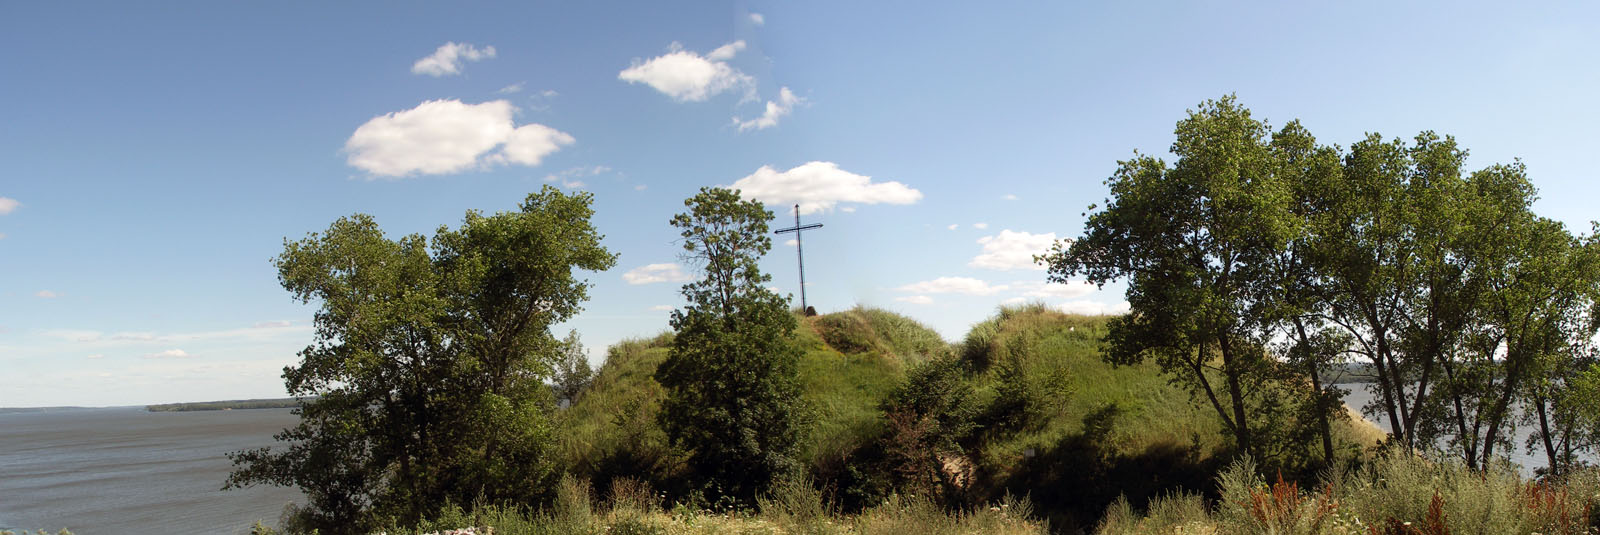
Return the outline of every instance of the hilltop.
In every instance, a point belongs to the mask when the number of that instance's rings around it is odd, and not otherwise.
[[[994,316],[974,326],[962,341],[948,344],[936,332],[912,319],[880,309],[861,308],[801,319],[793,341],[805,350],[799,368],[813,423],[801,457],[813,482],[847,513],[876,505],[896,493],[924,493],[948,505],[965,507],[998,501],[1006,495],[1027,496],[1057,529],[1092,526],[1105,508],[1122,495],[1137,505],[1175,491],[1214,493],[1214,476],[1231,456],[1216,416],[1195,403],[1187,392],[1169,383],[1154,364],[1113,367],[1099,357],[1108,317],[1065,314],[1040,305],[1001,308]],[[621,480],[673,491],[684,467],[654,419],[664,392],[651,376],[671,346],[671,333],[614,344],[590,387],[557,417],[556,430],[560,456],[573,475],[591,480],[601,496]],[[1382,437],[1363,421],[1338,423],[1339,451],[1353,459]],[[1283,466],[1310,472],[1322,465]]]

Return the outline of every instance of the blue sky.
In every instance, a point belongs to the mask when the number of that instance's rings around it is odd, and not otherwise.
[[[803,200],[806,220],[827,225],[806,237],[808,297],[823,313],[865,304],[904,312],[956,340],[1003,302],[1029,299],[1084,313],[1120,311],[1123,287],[1048,286],[1027,255],[1082,230],[1083,210],[1106,195],[1102,182],[1132,151],[1165,154],[1175,122],[1202,101],[1229,93],[1276,126],[1298,117],[1324,142],[1347,145],[1369,132],[1408,138],[1425,129],[1455,136],[1471,153],[1470,168],[1522,158],[1543,195],[1535,210],[1587,232],[1597,192],[1592,162],[1600,80],[1600,12],[1591,4],[1521,6],[1415,3],[1114,3],[758,2],[600,3],[0,3],[0,386],[0,406],[115,405],[284,395],[279,372],[310,339],[311,307],[294,303],[269,264],[284,244],[354,212],[372,214],[393,237],[458,224],[465,210],[506,211],[544,184],[592,192],[605,245],[621,255],[615,270],[589,274],[593,298],[574,322],[598,363],[611,341],[661,332],[683,275],[668,218],[701,186],[740,184],[773,205],[779,227],[793,223],[788,205]],[[794,250],[781,239],[763,265],[783,293],[797,290]]]

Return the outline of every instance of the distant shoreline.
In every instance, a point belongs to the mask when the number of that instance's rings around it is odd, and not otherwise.
[[[259,399],[214,401],[147,405],[145,409],[150,412],[180,412],[203,411],[265,409],[297,408],[303,403],[303,398],[276,398],[274,399]]]

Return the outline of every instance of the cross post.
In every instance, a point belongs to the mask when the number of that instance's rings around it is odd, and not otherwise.
[[[799,260],[800,294],[802,301],[802,314],[806,314],[810,310],[806,301],[804,275],[803,249],[801,239],[802,231],[821,228],[822,224],[801,225],[799,204],[794,205],[795,217],[795,227],[776,230],[775,234],[795,233],[796,239],[797,252]]]

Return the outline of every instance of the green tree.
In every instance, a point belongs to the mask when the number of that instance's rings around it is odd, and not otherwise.
[[[758,261],[771,247],[767,221],[773,217],[758,201],[742,201],[736,189],[706,188],[684,202],[690,211],[675,216],[670,223],[681,231],[685,260],[699,267],[704,277],[681,288],[688,305],[672,313],[670,323],[676,333],[667,358],[659,367],[654,377],[667,391],[657,418],[674,445],[688,452],[691,481],[712,500],[730,499],[747,506],[776,479],[797,470],[796,452],[805,421],[797,373],[799,350],[791,340],[797,321],[788,309],[788,300],[764,286],[771,278],[758,270]]]
[[[1080,274],[1098,285],[1121,277],[1129,280],[1130,313],[1110,321],[1106,358],[1114,363],[1129,364],[1153,357],[1176,381],[1190,388],[1213,408],[1241,451],[1254,452],[1252,426],[1261,424],[1248,414],[1254,393],[1274,377],[1274,363],[1265,353],[1271,330],[1259,291],[1261,278],[1269,277],[1267,257],[1282,249],[1292,233],[1287,186],[1278,176],[1268,141],[1269,129],[1229,97],[1205,103],[1177,126],[1171,152],[1178,157],[1174,165],[1144,154],[1122,162],[1107,183],[1112,197],[1103,209],[1089,216],[1083,237],[1058,246],[1047,257],[1051,281],[1064,282]]]
[[[558,401],[563,401],[569,405],[576,402],[578,398],[592,383],[595,374],[588,360],[588,355],[577,332],[573,329],[561,342],[554,368],[553,387]]]
[[[487,216],[469,211],[459,230],[440,226],[431,243],[419,234],[389,240],[370,216],[357,215],[335,221],[326,232],[288,243],[275,262],[283,286],[302,302],[318,304],[315,339],[284,372],[287,389],[294,397],[314,397],[299,410],[301,422],[276,436],[283,446],[230,453],[235,466],[226,488],[263,484],[300,487],[309,501],[298,513],[295,527],[334,533],[361,532],[382,521],[414,522],[448,503],[499,502],[528,503],[544,493],[551,472],[544,458],[549,439],[550,390],[544,383],[560,345],[548,328],[576,314],[589,286],[575,270],[605,270],[616,263],[593,226],[590,194],[567,195],[548,187],[527,197],[518,211]]]

